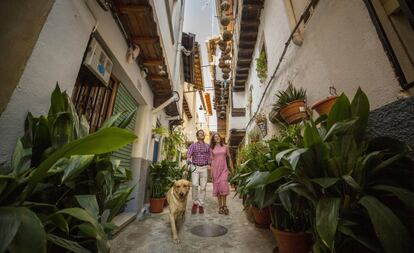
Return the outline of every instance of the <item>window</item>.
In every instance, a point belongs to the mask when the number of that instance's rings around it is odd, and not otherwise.
[[[84,115],[90,126],[90,133],[94,132],[99,129],[105,120],[112,115],[114,104],[118,86],[118,83],[112,76],[109,82],[108,86],[104,86],[85,66],[82,66],[77,78],[77,79],[72,96],[72,100],[79,115]]]
[[[394,54],[396,58],[391,60],[393,63],[402,88],[407,88],[414,85],[414,0],[371,0],[372,5],[380,22],[381,28],[377,26],[377,30],[382,28],[382,29],[385,34],[384,38],[380,36],[385,48],[388,45],[391,47],[387,50],[387,54]]]

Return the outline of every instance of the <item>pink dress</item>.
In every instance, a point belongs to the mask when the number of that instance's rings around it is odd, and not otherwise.
[[[220,195],[229,195],[230,191],[228,181],[228,172],[227,168],[226,157],[229,153],[228,147],[225,145],[221,146],[219,144],[214,147],[211,151],[212,161],[211,163],[212,167],[213,189],[213,196],[216,197]]]

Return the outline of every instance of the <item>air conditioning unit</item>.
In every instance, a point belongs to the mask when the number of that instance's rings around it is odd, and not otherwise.
[[[110,78],[111,72],[113,67],[113,63],[100,45],[95,38],[92,38],[88,47],[87,53],[84,61],[84,65],[100,80],[101,80],[104,85],[107,86]]]

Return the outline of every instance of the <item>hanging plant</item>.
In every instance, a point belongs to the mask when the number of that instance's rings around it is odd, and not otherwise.
[[[232,38],[232,33],[229,31],[224,31],[222,36],[224,41],[230,41]]]
[[[218,45],[222,47],[226,47],[227,46],[227,42],[223,40],[220,40],[218,43]]]
[[[229,54],[231,52],[231,48],[229,47],[227,47],[224,52],[227,54]]]
[[[230,71],[230,68],[226,68],[228,67],[224,68],[223,67],[222,72],[227,74],[230,73],[231,69]]]
[[[220,6],[222,11],[226,11],[229,10],[230,6],[229,2],[227,1],[223,1],[221,5]]]
[[[222,75],[223,79],[227,80],[228,78],[229,80],[229,74],[225,73]]]
[[[261,83],[264,83],[267,77],[267,58],[265,50],[262,50],[258,58],[256,58],[256,70],[258,78],[259,78]]]
[[[223,61],[224,62],[219,62],[219,66],[218,64],[219,68],[225,68],[226,66],[225,62]]]
[[[222,26],[226,27],[227,26],[230,24],[230,18],[226,16],[222,16],[224,17],[221,17],[220,21]]]
[[[220,50],[224,52],[227,48],[228,47],[223,46],[225,47],[220,46],[220,48],[219,46]]]

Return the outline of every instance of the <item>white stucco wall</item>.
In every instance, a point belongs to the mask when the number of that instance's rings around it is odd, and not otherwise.
[[[288,86],[287,80],[292,81],[295,86],[307,88],[307,97],[309,105],[329,95],[329,86],[333,85],[339,94],[344,92],[351,98],[359,86],[364,90],[370,99],[371,110],[396,100],[400,87],[363,2],[358,0],[340,1],[321,0],[317,6],[314,13],[306,25],[303,35],[304,41],[302,46],[290,45],[284,60],[264,99],[261,108],[266,114],[271,111],[271,106],[275,100],[275,94],[277,90],[284,89]],[[269,76],[273,73],[283,49],[285,42],[290,34],[288,19],[283,1],[275,0],[267,0],[262,12],[258,38],[253,59],[257,58],[264,35],[268,58],[268,68]],[[254,65],[252,63],[248,83],[253,83],[253,112],[255,112],[264,89],[265,85],[259,83]],[[274,124],[270,124],[269,138],[275,131]],[[254,124],[250,124],[248,131],[252,128]]]
[[[86,49],[88,41],[94,27],[97,27],[96,31],[103,40],[106,51],[114,63],[113,74],[124,84],[140,105],[148,105],[152,110],[153,102],[153,95],[149,86],[142,76],[139,68],[135,63],[129,64],[126,60],[127,44],[110,12],[104,12],[94,0],[76,0],[72,1],[56,0],[41,32],[20,80],[13,94],[7,107],[0,118],[0,163],[9,162],[17,140],[23,134],[25,118],[29,110],[35,116],[46,114],[50,104],[50,95],[58,81],[62,90],[66,90],[69,95],[71,94],[82,62],[82,58]],[[137,133],[140,138],[144,138],[151,133],[151,127],[145,127],[145,131]],[[140,154],[144,155],[144,159],[151,156],[148,152],[133,152],[133,156]],[[156,115],[148,114],[148,120],[142,121],[147,124],[155,119]],[[137,129],[143,129],[141,120],[137,120]],[[133,148],[139,150],[137,141]],[[165,113],[161,112],[162,117],[165,117]],[[147,146],[147,141],[141,144]]]
[[[0,164],[10,160],[16,142],[19,137],[23,135],[24,127],[24,120],[29,110],[35,116],[42,114],[47,114],[50,103],[50,95],[58,81],[62,90],[67,90],[68,94],[71,94],[81,63],[82,58],[91,32],[94,25],[93,17],[89,13],[84,4],[74,1],[56,0],[43,27],[19,82],[5,110],[0,118]]]

